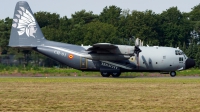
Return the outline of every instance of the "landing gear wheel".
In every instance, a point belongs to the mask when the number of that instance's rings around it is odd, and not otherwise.
[[[119,72],[114,72],[113,74],[112,72],[112,77],[118,77],[122,74]]]
[[[175,71],[171,71],[170,74],[171,77],[175,77],[176,76],[176,72]]]
[[[110,73],[106,72],[101,72],[102,77],[109,77],[110,75]]]

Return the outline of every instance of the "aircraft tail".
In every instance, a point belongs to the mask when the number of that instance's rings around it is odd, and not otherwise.
[[[14,13],[12,25],[10,38],[9,42],[9,46],[14,47],[35,47],[39,45],[42,45],[46,39],[45,39],[41,30],[30,8],[27,2],[23,1],[18,1],[20,2],[17,2]]]

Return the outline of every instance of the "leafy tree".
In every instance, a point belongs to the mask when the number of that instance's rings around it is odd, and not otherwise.
[[[97,21],[98,22],[93,22],[88,24],[83,27],[84,35],[83,34],[84,38],[84,44],[89,45],[91,45],[97,43],[104,43],[106,42],[115,44],[119,44],[120,42],[119,37],[118,39],[116,34],[117,32],[117,28],[110,24],[104,23]]]
[[[195,66],[199,68],[200,68],[200,46],[198,46],[198,49],[195,56]]]
[[[69,38],[67,38],[66,42],[67,40],[67,43],[80,45],[83,44],[83,38],[84,40],[83,34],[84,36],[83,31],[84,33],[83,28],[83,27],[79,25],[75,25],[69,33],[69,35],[68,33]]]
[[[92,11],[88,12],[84,11],[86,10],[82,10],[78,12],[75,12],[75,14],[72,14],[72,18],[70,20],[71,24],[70,22],[66,27],[68,27],[69,31],[67,34],[69,36],[66,38],[65,39],[67,43],[80,45],[83,44],[83,38],[84,40],[83,34],[84,36],[83,32],[84,34],[83,30],[83,26],[86,24],[88,24],[94,21],[96,21],[98,16],[93,14],[93,12]]]
[[[75,12],[75,14],[70,15],[72,16],[72,20],[74,25],[77,24],[83,24],[81,25],[89,23],[93,21],[96,21],[98,17],[97,15],[94,15],[92,11],[86,12],[86,10],[80,10],[82,11]]]
[[[73,28],[72,24],[72,20],[67,18],[67,16],[62,17],[60,19],[59,26],[59,30],[70,32],[69,31]]]
[[[120,19],[120,15],[122,11],[122,9],[116,6],[113,5],[108,7],[107,6],[105,7],[99,16],[99,19],[101,22],[111,24],[115,26],[118,26],[118,22]]]
[[[192,29],[189,20],[185,17],[183,15],[178,9],[177,7],[172,7],[168,9],[167,10],[162,12],[160,16],[161,22],[159,27],[160,27],[161,34],[160,32],[159,35],[162,38],[159,40],[163,40],[163,46],[169,46],[171,43],[173,47],[178,45],[179,42],[186,43],[188,43],[188,39],[190,38],[190,32]]]
[[[55,13],[45,12],[42,11],[38,12],[34,14],[36,19],[38,23],[41,28],[46,26],[47,28],[47,26],[51,28],[58,28],[59,27],[59,23],[60,15]]]
[[[130,21],[128,21],[132,19],[129,19],[129,15],[130,17],[131,15],[129,10],[123,10],[120,16],[120,20],[118,22],[118,30],[117,28],[118,32],[117,34],[118,38],[121,38],[119,39],[123,40],[123,44],[132,44],[131,41],[127,41],[131,38],[133,38],[134,34],[133,35],[132,29],[134,26],[130,24]]]
[[[200,33],[200,4],[198,4],[198,5],[193,7],[191,12],[189,13],[189,17],[188,17],[191,21],[193,25],[192,39],[195,41],[199,42],[200,40],[199,36],[198,36]]]
[[[42,31],[45,37],[49,40],[61,42],[65,42],[66,39],[65,39],[67,36],[66,32],[64,32],[58,29],[54,28],[51,28],[45,27],[41,29],[43,30]]]
[[[5,51],[6,51],[7,54],[8,46],[8,42],[10,37],[10,33],[11,29],[12,19],[10,19],[9,17],[4,20],[0,20],[0,49],[1,51],[0,52]]]
[[[189,19],[192,21],[200,21],[200,4],[197,5],[193,7],[191,12],[190,13]]]
[[[159,43],[158,39],[157,38],[158,35],[156,31],[157,29],[157,16],[154,12],[150,10],[146,10],[145,12],[136,11],[132,11],[132,13],[131,14],[127,14],[127,12],[125,16],[122,15],[121,19],[120,20],[118,29],[120,33],[120,37],[126,38],[128,39],[132,37],[140,38],[142,40],[146,43],[152,45],[158,45]]]

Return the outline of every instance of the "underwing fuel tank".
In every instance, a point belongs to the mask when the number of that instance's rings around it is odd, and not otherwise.
[[[85,58],[93,60],[107,60],[111,61],[114,60],[112,61],[121,60],[126,60],[130,58],[130,55],[120,55],[106,54],[92,54],[88,56],[85,56]]]

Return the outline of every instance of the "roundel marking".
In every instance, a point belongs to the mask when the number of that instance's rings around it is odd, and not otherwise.
[[[74,56],[71,54],[69,54],[68,57],[69,59],[73,59]]]

